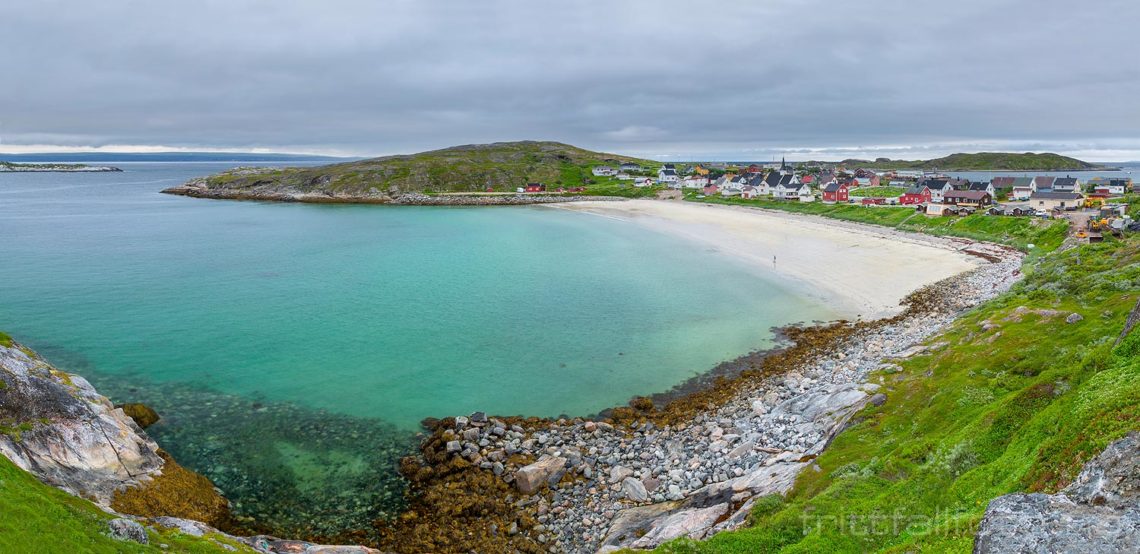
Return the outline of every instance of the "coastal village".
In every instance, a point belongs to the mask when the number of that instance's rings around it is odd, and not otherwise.
[[[1124,196],[1133,192],[1134,183],[1130,177],[1093,177],[1021,174],[1013,176],[996,173],[988,180],[971,180],[936,171],[904,170],[884,170],[815,163],[793,165],[783,159],[779,162],[739,164],[722,163],[688,164],[664,163],[656,169],[629,162],[594,166],[591,170],[593,183],[617,182],[621,186],[657,190],[657,197],[704,201],[729,200],[743,204],[759,204],[788,202],[850,205],[872,209],[880,207],[912,207],[916,212],[932,217],[957,217],[978,214],[993,216],[1068,219],[1073,236],[1094,242],[1102,239],[1105,233],[1119,234],[1140,230],[1140,223],[1132,219]],[[517,192],[547,192],[546,185],[531,183]],[[587,187],[560,187],[549,192],[567,193],[585,192]]]

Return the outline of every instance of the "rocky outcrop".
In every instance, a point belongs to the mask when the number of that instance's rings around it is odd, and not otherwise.
[[[115,407],[81,377],[58,370],[29,349],[0,335],[0,412],[0,453],[45,483],[91,500],[111,514],[130,506],[135,515],[171,508],[214,520],[219,511],[228,515],[228,506],[207,479],[181,467],[167,456],[123,410]],[[146,526],[172,528],[193,536],[220,535],[242,543],[263,554],[375,554],[380,551],[360,546],[330,546],[266,536],[232,537],[203,522],[173,517],[146,517],[126,516],[108,521],[108,535],[120,540],[147,544]],[[149,409],[137,411],[150,418]]]
[[[1073,552],[1096,553],[1140,552],[1140,434],[1134,432],[1125,438],[1110,444],[1103,453],[1087,464],[1075,480],[1058,494],[1011,494],[994,499],[988,506],[975,538],[974,554],[1005,553],[1042,553]]]
[[[60,372],[30,350],[13,343],[9,346],[0,345],[0,423],[4,432],[0,436],[0,452],[20,467],[47,483],[105,506],[109,506],[116,491],[148,482],[161,472],[163,461],[158,452],[158,446],[144,434],[134,421],[97,392],[84,378]]]

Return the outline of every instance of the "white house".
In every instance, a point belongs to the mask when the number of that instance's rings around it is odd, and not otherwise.
[[[812,195],[810,186],[798,183],[787,183],[781,182],[772,189],[772,196],[780,199],[799,200],[801,196],[808,195]]]
[[[1034,179],[1026,177],[1019,177],[1014,179],[1011,190],[1010,198],[1019,201],[1024,201],[1029,200],[1033,193],[1037,193],[1037,187]]]
[[[680,180],[680,178],[672,164],[668,164],[659,169],[658,174],[658,181],[663,184],[666,184],[676,182]]]
[[[801,202],[811,202],[815,201],[815,196],[813,191],[809,184],[801,184],[797,194],[798,200]]]
[[[639,164],[631,162],[625,162],[620,165],[620,171],[640,171],[641,167]]]
[[[593,176],[613,176],[618,173],[617,169],[610,166],[606,166],[595,166],[592,170]]]
[[[650,178],[646,177],[638,177],[633,180],[633,186],[638,187],[649,187],[654,185],[654,181]]]
[[[749,199],[753,199],[762,195],[758,191],[758,187],[751,185],[746,185],[741,191],[742,198]]]
[[[703,175],[693,174],[682,179],[680,183],[683,188],[699,189],[709,184],[709,178]]]
[[[635,178],[627,173],[621,172],[623,173],[618,173],[615,177],[616,179],[621,180],[632,180]]]

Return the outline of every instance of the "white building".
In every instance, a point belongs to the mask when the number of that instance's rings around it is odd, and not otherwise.
[[[613,176],[618,173],[617,169],[609,166],[595,166],[592,170],[593,176]]]

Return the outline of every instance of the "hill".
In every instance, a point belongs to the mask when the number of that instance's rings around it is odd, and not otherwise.
[[[122,162],[278,162],[323,161],[328,162],[343,161],[351,158],[301,154],[222,152],[79,152],[75,153],[36,153],[10,154],[0,153],[0,160],[11,162],[36,163],[61,162],[99,162],[103,163]]]
[[[496,192],[510,192],[531,182],[539,182],[551,187],[564,186],[580,186],[592,181],[591,167],[628,162],[641,164],[647,172],[657,166],[656,162],[611,154],[599,153],[556,142],[523,141],[461,146],[409,155],[399,155],[306,168],[241,168],[199,179],[163,192],[206,197],[320,201],[322,197],[334,201],[386,202],[407,193],[482,192],[490,189]]]
[[[873,161],[854,159],[845,160],[841,163],[849,167],[860,167],[876,169],[901,169],[955,171],[979,171],[998,170],[1021,171],[1067,171],[1101,169],[1101,166],[1073,158],[1052,153],[1020,153],[983,152],[979,153],[958,153],[940,158],[925,160],[891,160],[883,157]]]

